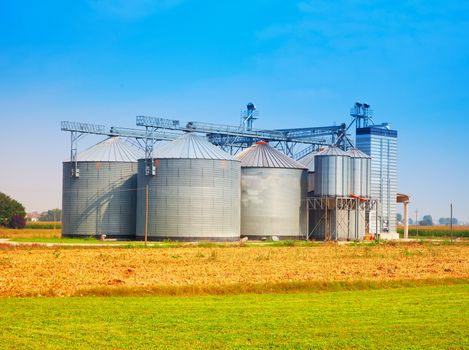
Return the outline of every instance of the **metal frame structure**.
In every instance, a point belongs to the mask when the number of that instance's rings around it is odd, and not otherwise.
[[[258,119],[259,113],[259,112],[255,106],[252,102],[251,102],[247,104],[247,106],[246,110],[242,111],[241,112],[241,120],[240,125],[244,127],[245,130],[252,130],[253,121],[257,119]]]
[[[308,232],[306,238],[308,241],[321,222],[324,222],[325,226],[325,240],[338,239],[337,230],[338,227],[350,227],[350,211],[355,211],[355,232],[354,239],[358,241],[358,219],[361,215],[364,220],[365,218],[365,225],[368,226],[370,222],[366,222],[366,213],[378,207],[378,200],[369,198],[363,199],[352,197],[338,197],[322,196],[314,197],[307,197],[308,225],[309,223],[309,215],[311,211],[315,211],[322,210],[324,213],[313,228]],[[340,211],[347,211],[348,213],[346,220],[341,216],[337,219],[338,215],[335,215],[334,231],[328,225],[328,216],[331,210]]]
[[[354,106],[351,108],[350,113],[353,119],[352,124],[354,123],[356,124],[356,128],[360,128],[369,126],[369,124],[374,125],[373,119],[372,119],[374,114],[372,109],[370,109],[370,105],[366,103],[364,103],[356,102]]]
[[[71,161],[75,163],[72,176],[78,176],[77,158],[78,141],[86,134],[93,134],[111,136],[119,136],[127,138],[145,151],[146,167],[146,175],[155,175],[155,170],[153,164],[153,150],[156,142],[162,140],[174,140],[183,132],[194,132],[206,134],[209,141],[231,154],[235,154],[239,151],[250,146],[257,141],[263,140],[270,142],[273,146],[291,157],[298,159],[320,147],[335,145],[345,150],[353,144],[347,134],[354,122],[357,126],[370,124],[373,114],[368,105],[357,102],[351,112],[353,120],[348,126],[344,123],[339,125],[318,127],[265,130],[253,128],[253,121],[258,118],[259,113],[253,103],[249,103],[241,115],[241,121],[239,126],[234,126],[191,121],[185,124],[177,120],[144,116],[136,116],[136,126],[143,126],[146,130],[115,127],[109,129],[102,125],[64,121],[61,126],[63,131],[71,131]],[[298,145],[304,146],[301,150],[297,150]]]
[[[125,138],[138,147],[146,150],[147,144],[151,139],[153,145],[156,141],[170,141],[175,139],[180,135],[175,133],[162,132],[162,131],[152,133],[150,138],[146,131],[139,129],[116,127],[112,127],[108,128],[103,125],[79,122],[61,121],[61,131],[67,131],[71,133],[71,141],[70,160],[72,163],[71,177],[79,177],[79,173],[77,156],[78,152],[78,141],[88,134],[91,134],[107,136],[119,136]]]
[[[247,128],[244,124],[237,126],[190,121],[184,125],[179,120],[175,120],[145,116],[137,116],[136,121],[136,126],[142,126],[149,130],[165,129],[186,132],[194,132],[206,134],[210,142],[220,147],[231,154],[236,154],[239,150],[249,147],[257,141],[264,140],[270,142],[272,146],[282,151],[289,156],[294,157],[295,146],[301,144],[310,146],[307,150],[302,152],[308,153],[319,147],[334,144],[335,140],[341,136],[345,129],[345,123],[338,126],[319,127],[288,129],[269,130],[257,129],[252,128],[252,123],[249,123]]]

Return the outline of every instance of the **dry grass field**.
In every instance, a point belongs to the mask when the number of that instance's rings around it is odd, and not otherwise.
[[[204,294],[224,294],[223,290],[235,293],[250,291],[267,292],[276,285],[336,283],[389,283],[394,281],[463,280],[469,278],[469,250],[466,244],[401,243],[341,245],[331,243],[307,246],[279,247],[228,246],[200,247],[187,246],[172,248],[90,248],[47,248],[35,246],[12,247],[5,245],[0,247],[0,296],[62,296],[87,295]]]
[[[25,229],[15,229],[7,228],[0,226],[0,238],[57,238],[61,237],[61,222],[27,222]]]

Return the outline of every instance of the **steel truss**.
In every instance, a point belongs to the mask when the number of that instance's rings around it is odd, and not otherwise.
[[[306,239],[309,240],[316,230],[318,230],[322,223],[324,226],[324,236],[325,240],[338,240],[338,231],[348,232],[348,239],[359,240],[359,220],[361,219],[365,224],[365,232],[369,232],[369,226],[368,213],[373,210],[377,210],[378,200],[369,198],[362,199],[351,197],[337,197],[319,196],[317,197],[311,197],[307,198],[308,222],[308,226],[310,223],[309,217],[315,212],[321,212],[321,216],[312,229],[308,231]],[[334,219],[334,224],[330,223],[332,215]],[[354,231],[354,235],[350,236],[350,231]],[[354,223],[354,227],[351,229],[351,223]],[[339,215],[339,213],[346,214],[348,215]],[[351,215],[354,215],[353,221]]]
[[[147,160],[152,158],[153,146],[157,141],[170,141],[175,139],[181,134],[162,131],[153,130],[150,132],[146,130],[117,127],[112,127],[108,128],[103,125],[79,122],[61,121],[61,131],[67,131],[71,133],[71,141],[70,160],[72,163],[71,177],[79,177],[78,161],[77,158],[79,141],[88,134],[91,134],[107,136],[118,136],[126,138],[127,141],[140,148],[145,150],[145,156]],[[147,156],[151,154],[151,158]]]
[[[156,142],[162,140],[172,141],[184,132],[195,132],[207,135],[208,140],[233,155],[256,142],[261,140],[268,141],[273,147],[294,158],[298,159],[318,148],[325,146],[336,145],[345,150],[353,145],[348,137],[347,133],[353,122],[349,125],[343,124],[332,126],[284,129],[266,130],[252,128],[253,121],[259,116],[254,104],[248,103],[246,111],[243,111],[240,126],[235,126],[191,121],[185,124],[177,120],[144,116],[136,116],[136,126],[143,126],[145,130],[115,127],[107,128],[103,125],[63,121],[61,125],[61,130],[71,132],[71,161],[75,163],[72,169],[72,176],[78,176],[77,159],[78,142],[85,134],[92,134],[124,137],[132,143],[145,151],[146,167],[146,175],[154,175],[153,162],[153,150]],[[362,116],[355,110],[354,121]],[[371,117],[371,112],[366,109],[367,117]],[[360,113],[364,113],[361,106]],[[298,150],[301,145],[302,149]]]
[[[270,142],[272,146],[280,150],[289,156],[297,158],[295,154],[295,149],[297,145],[305,145],[309,146],[306,154],[319,147],[333,144],[345,129],[345,123],[339,126],[270,130],[255,129],[251,126],[248,130],[245,125],[235,126],[191,121],[185,124],[177,120],[166,119],[147,116],[137,116],[136,121],[136,126],[143,126],[147,128],[175,130],[185,132],[195,132],[205,134],[210,142],[220,147],[231,154],[235,154],[239,151],[250,146],[257,141],[263,140]]]

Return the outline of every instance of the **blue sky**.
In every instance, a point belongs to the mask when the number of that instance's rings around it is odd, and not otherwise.
[[[59,130],[60,120],[73,120],[133,127],[136,115],[143,114],[177,119],[238,124],[240,111],[247,102],[254,101],[262,114],[257,127],[274,128],[329,125],[349,121],[348,111],[357,99],[372,104],[378,122],[389,121],[399,132],[399,190],[411,195],[411,210],[437,217],[448,216],[450,202],[454,203],[456,217],[469,222],[468,186],[469,160],[466,134],[469,126],[469,1],[296,1],[264,0],[254,1],[132,0],[19,1],[1,0],[0,8],[0,190],[22,201],[29,210],[44,210],[61,205],[61,163],[69,153],[69,135]],[[99,140],[89,135],[83,142],[83,147]]]

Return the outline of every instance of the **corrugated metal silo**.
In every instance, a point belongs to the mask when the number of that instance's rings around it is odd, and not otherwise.
[[[308,188],[307,190],[310,195],[313,194],[314,190],[314,181],[315,175],[314,160],[315,156],[321,153],[324,149],[320,149],[307,154],[298,160],[303,165],[308,168]]]
[[[355,148],[347,151],[351,158],[351,169],[350,192],[353,194],[361,197],[368,198],[370,195],[370,190],[371,182],[370,184],[371,172],[371,158],[367,154]]]
[[[77,155],[77,166],[79,170],[79,177],[71,176],[73,163],[69,161],[63,163],[62,229],[62,236],[69,237],[98,236],[105,233],[110,238],[130,239],[135,237],[135,219],[137,172],[137,160],[141,155],[138,150],[118,137],[112,137],[93,146],[87,150]]]
[[[276,236],[280,239],[301,239],[305,237],[307,229],[307,208],[306,204],[307,184],[307,171],[305,166],[280,152],[264,142],[259,142],[237,155],[237,159],[241,160],[241,187],[242,191],[241,200],[241,236],[246,236],[255,239]]]
[[[333,146],[316,155],[314,160],[315,164],[315,196],[330,196],[334,197],[341,196],[349,196],[350,188],[350,156],[345,151]]]
[[[174,141],[156,150],[155,161],[156,175],[152,176],[145,175],[145,160],[140,158],[138,173],[137,224],[137,237],[141,239],[145,236],[145,227],[149,240],[164,240],[195,241],[199,240],[222,241],[232,241],[239,240],[240,234],[240,163],[227,153],[210,143],[205,138],[188,132]],[[148,226],[146,226],[146,190],[148,185]]]

